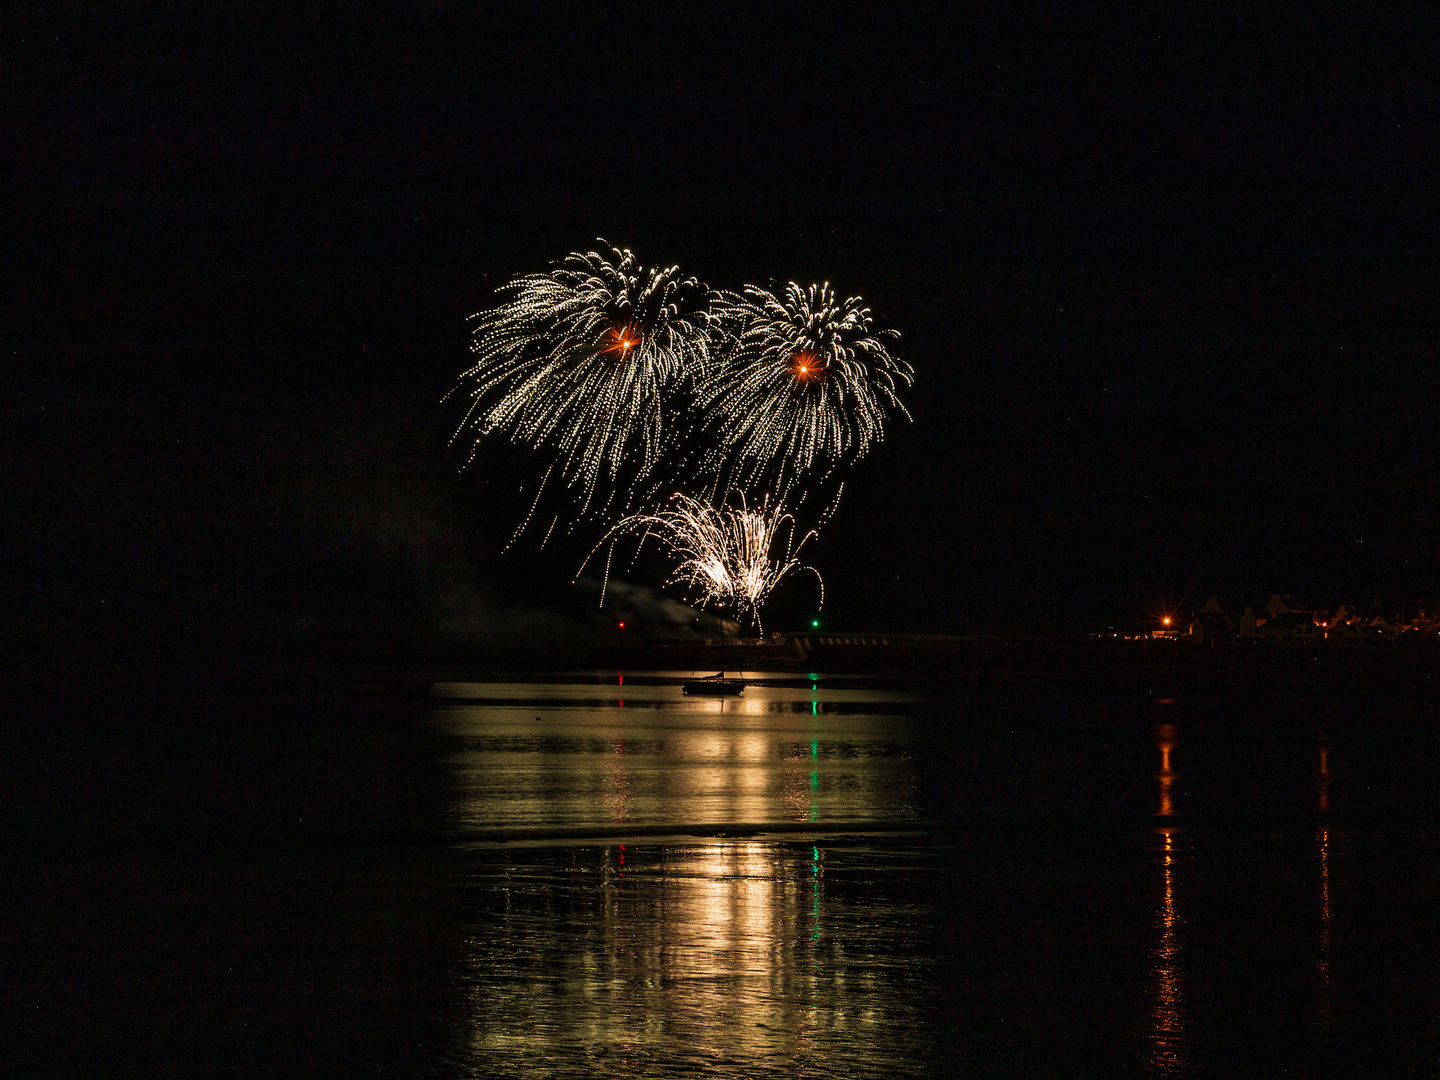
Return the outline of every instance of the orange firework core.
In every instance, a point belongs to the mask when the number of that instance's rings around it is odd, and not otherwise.
[[[605,337],[606,344],[602,350],[603,353],[623,359],[642,344],[643,336],[639,328],[632,322],[628,322],[622,326],[617,326],[608,331]]]
[[[821,377],[823,369],[818,355],[812,352],[800,352],[791,357],[790,372],[797,381],[804,382],[817,380]]]

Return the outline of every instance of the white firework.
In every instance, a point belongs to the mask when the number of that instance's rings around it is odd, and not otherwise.
[[[677,268],[642,267],[629,250],[610,248],[608,253],[573,253],[544,273],[523,275],[499,289],[504,301],[478,316],[472,346],[478,362],[461,376],[460,384],[473,398],[472,406],[456,435],[470,428],[479,439],[493,432],[522,444],[554,450],[560,478],[582,490],[587,509],[601,481],[615,482],[628,461],[638,478],[653,467],[662,445],[664,395],[682,381],[699,376],[708,364],[712,340],[711,290],[694,278],[683,278]]]
[[[629,516],[616,524],[590,555],[626,534],[640,534],[639,547],[653,535],[678,562],[668,584],[681,584],[698,607],[715,606],[743,620],[751,619],[762,634],[761,607],[779,582],[796,569],[814,574],[820,587],[820,601],[823,606],[824,586],[818,571],[800,562],[799,551],[816,535],[813,530],[795,542],[795,521],[778,503],[772,508],[767,502],[753,509],[741,502],[740,508],[714,507],[684,494],[675,494],[668,507],[655,513]],[[782,531],[786,533],[784,545],[779,544]]]
[[[708,415],[715,441],[702,452],[702,467],[718,485],[773,486],[783,499],[797,479],[820,468],[828,470],[860,459],[882,438],[889,413],[909,414],[898,396],[899,387],[911,385],[914,369],[889,354],[884,339],[898,337],[895,331],[873,331],[870,311],[858,296],[841,300],[828,283],[807,288],[789,282],[780,296],[749,285],[742,295],[724,294],[717,305],[717,325],[727,329],[726,363],[707,368],[698,388],[699,405]]]

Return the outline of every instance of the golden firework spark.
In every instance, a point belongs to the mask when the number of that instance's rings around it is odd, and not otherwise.
[[[587,508],[601,480],[615,481],[628,461],[637,477],[645,475],[654,464],[661,448],[663,396],[678,383],[696,377],[709,361],[712,341],[711,291],[694,278],[681,278],[678,268],[642,268],[631,251],[612,247],[607,254],[575,252],[547,272],[521,276],[499,289],[504,301],[478,316],[472,347],[478,362],[461,376],[460,384],[474,400],[455,437],[470,429],[479,439],[494,432],[519,443],[555,450],[560,479],[582,489]]]
[[[893,331],[873,332],[871,315],[858,296],[841,300],[828,284],[805,288],[790,282],[781,296],[750,286],[742,296],[723,294],[718,305],[718,324],[728,332],[724,364],[706,366],[696,395],[708,418],[715,441],[703,451],[702,465],[719,486],[772,487],[784,498],[793,483],[807,473],[857,461],[882,439],[890,411],[910,417],[898,395],[898,387],[912,384],[913,369],[890,355],[883,340],[899,336]]]
[[[680,584],[698,607],[712,605],[753,623],[762,634],[761,608],[775,587],[794,570],[813,572],[820,587],[820,601],[823,606],[824,584],[817,570],[800,562],[799,551],[816,535],[813,530],[795,542],[795,522],[779,503],[749,508],[741,497],[739,508],[711,506],[689,496],[676,493],[666,508],[656,513],[633,515],[615,524],[589,556],[626,535],[640,535],[637,550],[653,535],[677,561],[669,584]]]

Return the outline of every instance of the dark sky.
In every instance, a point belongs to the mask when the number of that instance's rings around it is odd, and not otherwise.
[[[1434,74],[1440,12],[1433,4],[1031,4],[887,6],[848,16],[829,5],[482,5],[432,2],[337,11],[316,5],[28,5],[2,16],[0,119],[4,339],[20,376],[6,423],[20,528],[6,595],[30,610],[225,551],[304,547],[329,528],[310,512],[248,511],[255,490],[325,486],[318,460],[379,461],[400,486],[455,472],[442,447],[451,416],[434,404],[465,362],[466,319],[501,281],[603,237],[715,283],[825,279],[865,296],[919,373],[905,425],[854,472],[842,510],[815,550],[837,626],[937,630],[1004,620],[1101,623],[1207,594],[1440,600],[1440,456],[1436,447],[1439,111]],[[479,562],[508,505],[472,475],[435,490]],[[551,561],[525,555],[523,576],[563,575],[564,552]],[[784,621],[808,610],[800,596],[777,600]],[[70,593],[35,583],[69,574]]]

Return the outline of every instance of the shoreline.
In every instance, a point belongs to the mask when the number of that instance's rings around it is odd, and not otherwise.
[[[858,682],[917,688],[925,697],[950,695],[1065,696],[1167,700],[1344,699],[1375,705],[1440,702],[1440,643],[1427,640],[1349,644],[1191,644],[1165,640],[1133,641],[1086,638],[973,638],[940,639],[928,644],[818,646],[805,655],[773,644],[727,646],[727,668],[782,680]],[[344,699],[351,677],[375,666],[362,658],[150,649],[120,650],[73,648],[11,652],[0,676],[0,694],[11,699],[63,697],[154,698],[255,697]],[[545,680],[608,682],[623,673],[640,680],[682,678],[718,670],[712,646],[674,644],[629,644],[604,647],[583,656],[538,658],[512,655],[448,656],[438,663],[400,665],[423,670],[436,681]]]

